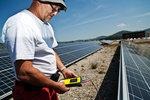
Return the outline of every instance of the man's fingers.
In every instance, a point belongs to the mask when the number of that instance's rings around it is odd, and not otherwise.
[[[70,88],[65,86],[66,85],[62,82],[59,82],[59,87],[56,91],[58,92],[56,93],[62,94],[70,90]]]
[[[72,79],[74,77],[78,77],[73,71],[71,74]]]

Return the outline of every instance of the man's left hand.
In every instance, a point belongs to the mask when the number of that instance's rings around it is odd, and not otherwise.
[[[73,78],[78,76],[72,71],[66,68],[66,69],[63,70],[62,73],[65,79],[66,78]]]

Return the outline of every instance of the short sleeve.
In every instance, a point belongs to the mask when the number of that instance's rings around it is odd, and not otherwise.
[[[10,26],[6,28],[6,35],[5,40],[7,41],[5,41],[8,48],[11,52],[11,54],[13,61],[19,60],[34,59],[35,47],[35,43],[34,34],[33,36],[34,32],[33,29],[30,27],[31,26],[20,22],[14,25],[9,25],[11,26],[7,25]]]

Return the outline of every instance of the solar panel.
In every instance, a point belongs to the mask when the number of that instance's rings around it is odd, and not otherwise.
[[[77,43],[71,43],[67,45],[61,46],[55,49],[58,53],[60,57],[65,65],[66,66],[67,66],[78,60],[79,60],[93,52],[101,48],[102,47],[98,44],[94,42],[79,42]]]
[[[126,75],[124,75],[127,84],[124,84],[127,86],[126,91],[129,98],[125,100],[149,100],[150,98],[150,60],[147,58],[141,55],[137,51],[133,46],[126,44],[128,43],[123,43],[122,46],[122,54],[124,58],[123,57],[124,61],[125,62],[121,62],[125,64],[123,65],[125,70],[122,71],[125,71]]]
[[[60,57],[65,65],[66,66],[67,66],[75,62],[76,61],[77,61],[90,54],[100,49],[102,47],[96,42],[75,42],[71,43],[60,43],[58,47],[54,49],[59,53]],[[12,93],[12,88],[14,84],[13,82],[15,79],[11,64],[10,57],[9,57],[7,52],[4,52],[4,50],[0,50],[1,51],[0,54],[0,99],[2,99],[8,96]]]
[[[2,99],[6,97],[11,94],[11,91],[14,84],[13,80],[15,79],[12,68],[9,56],[1,56],[0,61],[0,99]]]
[[[10,96],[12,88],[14,84],[13,81],[15,79],[13,73],[12,69],[7,69],[9,70],[2,71],[0,77],[1,77],[0,88],[0,94],[1,98],[6,98],[4,97],[8,96],[8,93]],[[7,94],[7,95],[6,96],[6,94]]]

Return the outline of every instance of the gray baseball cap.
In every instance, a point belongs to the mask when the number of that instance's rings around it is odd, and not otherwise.
[[[61,4],[61,10],[65,10],[66,12],[67,7],[64,1],[65,0],[39,0],[43,2],[48,2]]]

